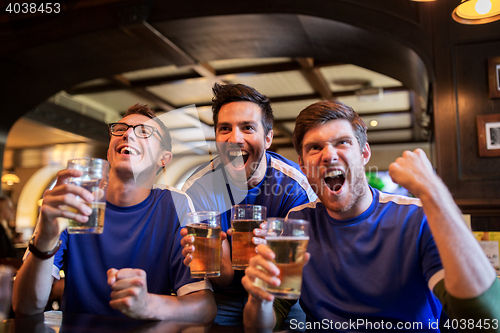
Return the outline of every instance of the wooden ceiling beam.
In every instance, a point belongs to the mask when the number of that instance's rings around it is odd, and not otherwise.
[[[289,96],[270,97],[271,102],[272,104],[282,102],[300,101],[304,100],[313,99],[322,99],[319,95],[314,93],[314,94],[293,95]],[[198,107],[211,106],[213,102],[209,102],[205,103],[196,103],[197,108]]]
[[[318,93],[314,93],[312,94],[295,95],[289,96],[284,96],[270,97],[272,103],[289,102],[314,99],[321,100],[322,98]],[[350,90],[348,91],[332,92],[332,98],[335,99],[339,97],[353,96],[356,94],[356,90]],[[389,87],[383,88],[384,94],[393,92],[402,91],[407,91],[408,89],[402,86],[396,86],[394,87]]]
[[[217,75],[220,76],[235,74],[261,74],[282,72],[289,71],[300,70],[301,68],[297,62],[293,61],[287,61],[287,62],[267,64],[254,65],[229,68],[221,69],[217,70]]]
[[[132,88],[132,92],[151,101],[155,104],[163,110],[161,111],[171,111],[176,109],[178,108],[174,106],[167,101],[166,101],[155,94],[152,93],[143,88]]]
[[[285,102],[291,102],[295,101],[310,100],[314,99],[318,100],[322,99],[320,95],[316,93],[312,93],[314,94],[306,94],[298,95],[284,96],[270,97],[271,102],[272,104],[276,103]]]
[[[291,138],[292,136],[292,132],[290,132],[288,128],[287,128],[280,122],[278,122],[274,121],[273,128],[277,129],[278,130],[282,133],[282,136],[279,137],[284,137]]]
[[[128,35],[161,54],[170,62],[179,66],[184,65],[194,65],[198,62],[193,57],[188,54],[171,41],[148,23],[146,21],[142,21],[141,23],[123,26],[119,28]]]
[[[328,100],[332,100],[333,96],[330,88],[328,83],[318,68],[314,68],[314,58],[296,58],[296,60],[299,64],[301,68],[301,72],[304,77],[311,86],[315,92],[319,94],[322,99]]]
[[[362,117],[367,117],[383,115],[388,115],[388,116],[396,114],[412,113],[412,110],[408,109],[404,109],[406,110],[387,110],[374,112],[362,113],[357,113]]]
[[[224,85],[227,83],[223,81],[217,76],[215,69],[208,63],[206,62],[201,62],[194,65],[193,64],[192,69],[202,77],[213,80],[215,84],[216,83]]]
[[[208,77],[216,79],[222,76],[233,74],[256,74],[275,73],[294,70],[301,70],[300,65],[294,61],[276,64],[272,64],[251,66],[238,67],[229,69],[216,70],[207,63],[198,63],[189,66],[192,70],[192,72],[146,79],[130,80],[130,88],[156,86],[182,80],[204,77]],[[76,87],[66,90],[67,93],[72,95],[97,93],[102,92],[127,89],[121,85],[118,85],[114,82],[94,85],[90,86]],[[320,99],[325,98],[319,93],[292,96],[279,96],[271,98],[273,103],[296,101],[308,99]],[[355,95],[355,90],[337,92],[330,92],[332,100],[339,97]],[[408,90],[402,86],[396,86],[394,87],[388,87],[384,88],[384,93]],[[314,71],[323,66],[331,66],[336,64],[326,64],[314,65]],[[200,104],[198,106],[207,106],[212,104]],[[225,83],[222,79],[219,83]]]
[[[352,96],[356,95],[356,90],[344,90],[346,91],[342,91],[332,92],[332,97],[335,98],[348,96]],[[383,93],[385,94],[402,91],[407,91],[408,89],[407,87],[401,86],[393,86],[391,87],[383,87]]]
[[[393,140],[395,141],[385,142],[369,142],[369,143],[371,147],[376,146],[392,145],[403,144],[428,144],[428,141],[424,141],[404,140]],[[290,148],[294,148],[292,142],[288,143],[278,143],[274,144],[274,143],[271,145],[270,150],[276,151],[277,149]]]
[[[109,139],[108,129],[106,124],[101,121],[59,105],[49,102],[44,102],[40,104],[30,112],[25,115],[26,119],[32,120],[47,126],[88,138],[96,141],[98,145],[106,145]]]
[[[167,101],[157,95],[152,93],[144,88],[138,87],[131,87],[131,82],[122,75],[115,75],[112,79],[116,83],[123,86],[126,89],[130,89],[130,91],[141,97],[148,99],[159,107],[164,111],[171,111],[177,108]]]
[[[315,61],[314,66],[314,68],[330,67],[334,66],[338,66],[347,65],[346,63],[342,63],[336,62],[338,63],[327,62]]]
[[[130,80],[130,87],[142,87],[155,86],[177,81],[189,79],[197,78],[201,77],[197,72],[193,71],[190,73],[185,73],[181,74],[158,77],[145,79]],[[72,95],[85,94],[97,93],[111,91],[121,90],[125,89],[123,86],[117,85],[114,81],[107,83],[81,87],[77,86],[66,90],[67,93]]]
[[[183,80],[210,76],[212,74],[217,77],[233,74],[257,74],[274,73],[295,70],[300,70],[300,66],[295,61],[285,62],[286,63],[273,64],[250,66],[246,66],[219,70],[217,71],[211,67],[208,63],[200,63],[190,67],[193,72],[145,79],[131,80],[130,79],[131,87],[142,87],[155,86]],[[112,83],[106,83],[104,84],[98,84],[90,86],[76,87],[66,90],[67,93],[72,95],[96,93],[123,89],[124,88]]]
[[[163,35],[157,30],[144,20],[140,23],[121,27],[124,32],[162,54],[171,62],[179,66],[186,65],[191,66],[194,71],[200,76],[212,79],[217,80],[215,72],[208,63],[200,63]],[[158,96],[150,92],[143,87],[131,87],[131,83],[129,81],[129,86],[134,92],[153,100],[155,103],[166,111],[170,111],[177,108]]]
[[[272,104],[284,102],[288,102],[308,100],[320,100],[323,98],[317,93],[310,94],[295,95],[287,96],[283,96],[269,97]],[[356,95],[356,90],[350,90],[348,91],[332,92],[332,99],[335,99],[339,97],[352,96]],[[400,91],[406,91],[408,88],[401,86],[396,86],[394,87],[390,87],[384,88],[384,93],[388,93]],[[211,101],[206,103],[198,103],[195,105],[201,107],[204,106],[211,106]]]
[[[202,77],[211,78],[216,78],[216,72],[214,68],[207,62],[201,62],[194,65],[193,64],[192,69],[196,72]]]
[[[357,113],[361,116],[360,117],[386,115],[402,114],[407,113],[411,113],[411,110],[390,110],[388,111],[373,112],[367,113]],[[274,121],[276,123],[284,123],[295,122],[296,118],[296,117],[292,118],[275,118]]]
[[[413,128],[410,124],[410,126],[399,127],[389,128],[377,128],[369,127],[367,132],[369,133],[378,132],[391,132],[403,130],[413,130]]]

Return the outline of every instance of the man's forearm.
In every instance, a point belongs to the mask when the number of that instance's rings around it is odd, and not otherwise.
[[[263,301],[255,300],[250,294],[248,301],[245,306],[243,316],[243,322],[245,327],[260,328],[265,328],[272,329],[275,327],[276,319],[274,312],[273,305],[273,301]]]
[[[150,298],[147,307],[147,318],[142,319],[173,320],[183,322],[189,322],[203,324],[208,324],[212,323],[216,315],[217,311],[212,291],[208,290],[203,290],[180,296],[170,296],[153,294],[149,294]]]
[[[445,282],[446,290],[453,296],[457,298],[470,298],[479,296],[491,286],[496,276],[493,268],[476,240],[463,221],[460,210],[456,205],[450,193],[442,181],[436,176],[436,181],[419,195],[440,255],[445,271]]]
[[[14,284],[12,304],[14,311],[17,315],[31,315],[43,312],[48,301],[52,286],[53,280],[52,274],[53,262],[53,258],[42,260],[36,257],[32,254],[29,254],[16,276]]]

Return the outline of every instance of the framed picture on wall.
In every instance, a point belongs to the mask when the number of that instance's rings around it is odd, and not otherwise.
[[[500,98],[500,57],[493,57],[488,59],[488,66],[489,88],[489,92],[490,98]]]
[[[478,141],[479,147],[479,155],[482,157],[500,157],[500,112],[499,114],[481,115],[477,116]]]

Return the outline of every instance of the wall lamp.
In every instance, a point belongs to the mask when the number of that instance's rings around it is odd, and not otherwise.
[[[463,24],[475,25],[488,23],[500,20],[500,0],[462,0],[460,5],[455,8],[452,13],[452,18],[457,22]],[[414,2],[428,2],[435,1],[437,0],[410,0]]]
[[[500,19],[500,0],[462,0],[461,4],[455,8],[452,14],[453,19],[458,22],[464,24],[468,24],[472,25],[489,23],[496,21]]]
[[[9,174],[6,174],[1,177],[1,181],[2,183],[6,183],[9,186],[11,186],[20,182],[20,180],[18,176],[12,173],[7,173]]]

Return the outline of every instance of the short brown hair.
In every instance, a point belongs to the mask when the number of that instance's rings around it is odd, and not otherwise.
[[[221,85],[217,83],[212,88],[214,96],[212,100],[213,104],[212,105],[214,128],[217,129],[218,117],[219,111],[223,105],[233,102],[241,102],[246,101],[251,102],[259,106],[262,112],[262,123],[266,137],[273,127],[273,120],[274,118],[271,103],[268,97],[260,93],[253,88],[242,84],[233,84]]]
[[[356,112],[349,106],[341,102],[324,100],[310,105],[300,112],[296,120],[292,138],[293,144],[299,156],[302,156],[302,151],[303,139],[306,133],[315,126],[321,125],[331,120],[342,119],[348,120],[353,129],[356,138],[362,151],[367,141],[367,127],[364,122]]]
[[[170,152],[172,149],[172,142],[170,132],[163,122],[157,117],[154,111],[150,109],[147,105],[143,105],[138,103],[128,108],[124,116],[125,117],[135,114],[146,116],[156,122],[160,127],[163,140],[162,142],[166,150]]]

